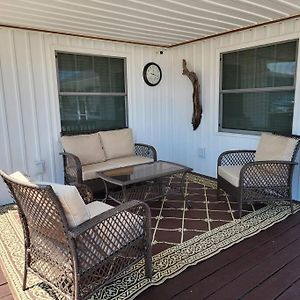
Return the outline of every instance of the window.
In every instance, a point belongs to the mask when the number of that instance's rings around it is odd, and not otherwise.
[[[271,132],[273,131],[290,134],[292,131],[293,109],[294,105],[295,81],[297,49],[297,41],[287,42],[221,54],[220,109],[220,119],[219,130],[230,132],[242,132],[253,133],[261,131]]]
[[[62,132],[72,132],[81,133],[100,130],[105,130],[123,128],[126,126],[126,107],[127,99],[125,77],[125,59],[121,58],[97,56],[73,54],[71,53],[57,53],[57,63],[60,111]]]

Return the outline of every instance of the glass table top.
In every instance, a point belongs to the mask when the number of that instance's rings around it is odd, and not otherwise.
[[[97,172],[100,177],[105,180],[113,183],[120,184],[130,184],[162,177],[182,172],[191,171],[192,169],[188,167],[174,163],[163,161],[156,161],[156,162],[137,165],[119,168],[105,171],[101,172]]]

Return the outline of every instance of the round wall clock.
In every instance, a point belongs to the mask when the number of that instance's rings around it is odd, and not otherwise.
[[[150,62],[144,66],[143,73],[143,77],[145,82],[150,86],[154,86],[158,85],[162,78],[162,73],[161,69],[156,63],[152,62]]]

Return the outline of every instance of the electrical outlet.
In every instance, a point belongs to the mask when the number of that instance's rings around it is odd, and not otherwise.
[[[201,158],[205,158],[205,148],[198,148],[198,156]]]
[[[45,161],[41,160],[42,161],[37,161],[33,162],[35,163],[35,168],[36,170],[35,175],[43,174],[45,170]]]

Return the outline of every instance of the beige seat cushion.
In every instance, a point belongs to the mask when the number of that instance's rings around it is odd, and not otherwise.
[[[80,194],[75,186],[65,185],[53,183],[46,182],[42,182],[38,184],[45,185],[50,185],[57,196],[64,210],[68,223],[70,227],[75,227],[86,221],[90,219],[90,214]]]
[[[104,150],[107,161],[109,159],[124,157],[134,155],[135,152],[132,131],[131,129],[123,129],[119,130],[103,131],[99,132]]]
[[[234,186],[237,187],[239,186],[239,180],[241,168],[244,166],[239,165],[237,166],[219,166],[218,169],[218,174],[223,178]]]
[[[134,215],[127,211],[123,211],[104,221],[97,226],[98,232],[93,235],[93,238],[80,245],[78,255],[79,264],[85,269],[89,269],[95,263],[102,260],[106,257],[117,251],[126,245],[131,241],[133,241],[138,238],[143,234],[143,217],[138,215]],[[113,207],[97,200],[88,204],[87,208],[90,212],[91,218],[103,213]],[[94,256],[95,260],[91,259]]]
[[[274,173],[273,169],[268,166],[260,166],[256,169],[252,169],[252,173],[255,178],[255,182],[259,183],[260,188],[261,187],[282,186],[287,184],[286,181],[286,176],[281,176],[281,174],[278,174]],[[243,166],[221,166],[219,167],[218,168],[218,174],[228,182],[236,187],[239,187],[239,182],[240,172]]]
[[[96,216],[101,214],[106,211],[113,208],[113,206],[111,206],[103,202],[99,201],[94,201],[86,205],[86,209],[87,209],[90,215],[90,218],[92,218]]]
[[[294,150],[297,144],[297,140],[288,137],[273,135],[274,134],[263,133],[257,148],[255,156],[255,161],[278,160],[291,161]]]
[[[61,142],[63,147],[65,151],[73,154],[77,156],[80,160],[82,165],[87,165],[89,164],[102,162],[106,160],[105,154],[102,146],[99,134],[95,132],[95,134],[80,135],[70,136],[61,136]]]
[[[153,162],[153,160],[154,159],[145,157],[133,155],[133,156],[119,158],[108,160],[104,162],[95,164],[87,165],[82,167],[82,173],[83,179],[84,181],[92,179],[97,178],[99,177],[96,172],[99,171],[104,171],[112,169],[117,168],[136,165],[140,164]]]

